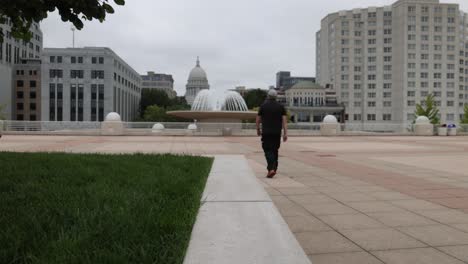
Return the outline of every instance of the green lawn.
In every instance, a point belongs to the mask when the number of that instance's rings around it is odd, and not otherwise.
[[[165,155],[123,155],[24,153],[0,153],[0,263],[159,263],[163,264],[182,263],[196,216],[200,205],[200,200],[212,162],[211,158]]]

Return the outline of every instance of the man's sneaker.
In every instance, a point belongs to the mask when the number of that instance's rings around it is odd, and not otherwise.
[[[268,178],[273,178],[276,174],[277,173],[273,170],[272,170],[268,172],[267,177]]]

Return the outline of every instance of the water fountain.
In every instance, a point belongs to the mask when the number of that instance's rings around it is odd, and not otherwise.
[[[215,96],[211,90],[201,90],[197,95],[193,103],[190,111],[174,111],[168,112],[168,114],[187,119],[196,120],[197,122],[208,123],[242,123],[243,120],[251,120],[256,117],[257,113],[252,111],[248,111],[248,108],[244,100],[240,94],[234,91],[229,91],[225,93],[220,97]]]

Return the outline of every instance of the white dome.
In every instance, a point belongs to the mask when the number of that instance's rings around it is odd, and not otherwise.
[[[323,123],[327,123],[329,124],[334,123],[338,123],[337,118],[335,116],[331,115],[328,115],[324,117],[323,122]]]
[[[203,80],[207,79],[207,77],[206,73],[200,66],[196,66],[196,67],[192,69],[189,76],[189,80],[198,80],[202,79]]]
[[[113,122],[120,122],[121,120],[121,118],[119,114],[115,112],[111,112],[105,117],[105,121],[110,122],[108,121]]]
[[[163,130],[165,129],[164,125],[160,123],[155,123],[157,124],[153,125],[152,130]]]
[[[429,124],[430,122],[430,120],[425,116],[418,116],[416,119],[416,123],[419,124]]]
[[[206,72],[201,68],[199,59],[197,56],[197,60],[195,68],[192,69],[189,75],[189,81],[192,80],[206,80],[207,78]]]
[[[190,124],[187,129],[190,130],[196,130],[197,129],[197,125],[195,124]]]

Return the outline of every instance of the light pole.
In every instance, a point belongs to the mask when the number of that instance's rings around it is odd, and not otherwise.
[[[73,25],[71,28],[73,38],[72,43],[72,47],[75,48],[75,31],[76,29]]]

